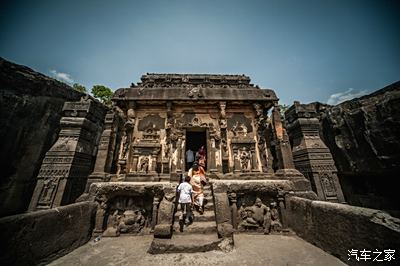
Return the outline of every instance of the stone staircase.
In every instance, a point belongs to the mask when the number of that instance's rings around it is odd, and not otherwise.
[[[217,234],[213,199],[210,185],[204,186],[204,193],[205,197],[204,202],[204,211],[202,215],[195,210],[193,211],[194,217],[193,223],[188,226],[184,226],[183,232],[180,232],[179,227],[179,215],[180,211],[175,212],[174,227],[173,226],[174,232],[172,233],[178,235],[189,234]],[[178,210],[180,207],[178,205]]]
[[[185,225],[182,232],[180,232],[179,217],[180,210],[178,210],[175,215],[173,229],[173,235],[171,239],[155,239],[153,240],[148,252],[152,254],[175,253],[183,253],[204,252],[214,250],[221,250],[220,246],[223,240],[224,239],[218,238],[217,232],[213,198],[210,184],[204,187],[205,202],[204,200],[204,211],[202,215],[194,209],[194,218],[193,223],[187,226]]]

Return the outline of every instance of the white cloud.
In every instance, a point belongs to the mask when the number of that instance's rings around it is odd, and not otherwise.
[[[329,99],[328,99],[327,103],[331,105],[335,105],[351,99],[365,95],[368,93],[367,90],[365,90],[357,91],[352,88],[349,88],[348,90],[330,95]]]
[[[54,78],[62,82],[64,82],[70,84],[74,83],[74,81],[69,74],[56,71],[57,70],[50,70],[50,72]]]

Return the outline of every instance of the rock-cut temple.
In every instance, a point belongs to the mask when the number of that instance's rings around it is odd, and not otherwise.
[[[290,126],[295,135],[293,152],[282,120],[277,97],[273,90],[261,88],[250,83],[250,78],[243,75],[162,74],[146,74],[141,77],[141,82],[128,88],[117,89],[112,99],[114,107],[106,113],[103,125],[96,122],[104,114],[92,99],[85,98],[78,102],[67,102],[64,106],[59,138],[47,153],[40,170],[35,191],[30,204],[30,210],[47,209],[86,199],[92,199],[98,203],[95,231],[113,235],[130,230],[120,230],[122,216],[131,221],[140,211],[143,222],[138,230],[147,225],[157,237],[172,236],[175,211],[175,187],[188,170],[187,151],[197,152],[203,146],[205,154],[205,169],[211,185],[209,193],[209,216],[205,222],[217,222],[217,226],[204,226],[203,231],[220,229],[225,232],[219,224],[229,223],[234,230],[266,227],[260,221],[253,223],[240,215],[239,209],[253,206],[257,199],[260,204],[282,208],[285,195],[290,193],[310,198],[343,203],[343,196],[332,157],[318,135],[318,130],[304,108],[300,105],[289,110]],[[96,153],[94,165],[90,159]]]

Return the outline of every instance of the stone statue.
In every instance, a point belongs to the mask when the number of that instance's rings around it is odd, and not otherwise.
[[[144,210],[134,210],[136,211],[129,210],[124,211],[124,212],[120,222],[118,226],[120,232],[123,233],[139,233],[144,227],[145,223]]]
[[[271,204],[270,202],[270,231],[280,232],[282,229],[282,225],[279,218],[279,213],[278,211],[276,202],[272,202]]]
[[[119,228],[120,215],[118,214],[118,210],[115,210],[113,214],[109,217],[108,222],[108,226],[106,230],[104,231],[103,236],[106,237],[116,237],[120,235]]]
[[[271,214],[270,210],[267,206],[263,204],[260,198],[256,198],[254,205],[249,207],[244,207],[243,203],[238,212],[242,221],[239,225],[239,228],[244,229],[254,229],[263,228],[265,233],[269,233],[269,229],[271,224],[270,221]]]
[[[48,203],[51,204],[52,198],[57,186],[58,178],[54,176],[44,180],[44,184],[42,192],[40,199],[40,202]]]
[[[143,157],[140,163],[139,171],[141,172],[145,172],[147,173],[149,169],[149,158],[147,157]]]
[[[247,128],[243,123],[239,123],[239,121],[237,121],[233,127],[232,126],[231,130],[236,138],[236,136],[238,136],[242,137],[246,137],[247,135]]]
[[[249,168],[250,154],[246,147],[240,152],[239,160],[240,159],[241,166],[242,170],[248,170]]]
[[[104,201],[99,201],[98,204],[96,213],[95,230],[97,232],[102,232],[103,230],[105,214],[106,213],[107,205]]]

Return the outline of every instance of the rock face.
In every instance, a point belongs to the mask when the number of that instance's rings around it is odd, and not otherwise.
[[[21,65],[17,65],[0,58],[0,159],[2,166],[0,182],[0,216],[4,216],[24,212],[27,208],[36,183],[36,177],[45,154],[55,141],[60,130],[60,121],[62,109],[65,102],[79,100],[83,94],[75,91],[67,85],[45,76]]]
[[[321,113],[321,126],[324,140],[333,155],[346,199],[350,204],[378,209],[399,210],[398,191],[395,185],[400,171],[400,82],[396,82],[372,94],[337,105],[333,107],[329,107]]]
[[[333,157],[345,199],[350,205],[389,210],[394,215],[399,216],[400,203],[396,198],[397,192],[395,179],[399,175],[400,165],[400,82],[397,82],[369,95],[348,101],[335,106],[331,106],[319,103],[314,103],[303,105],[312,111],[319,120],[319,134],[323,141],[329,149]],[[292,143],[295,147],[294,139],[292,135]],[[290,117],[285,117],[290,123]]]
[[[95,217],[96,203],[86,201],[52,209],[22,214],[5,217],[0,219],[0,225],[2,229],[0,232],[0,236],[2,240],[0,252],[0,260],[3,265],[44,265],[55,259],[68,253],[89,241],[93,227]]]

